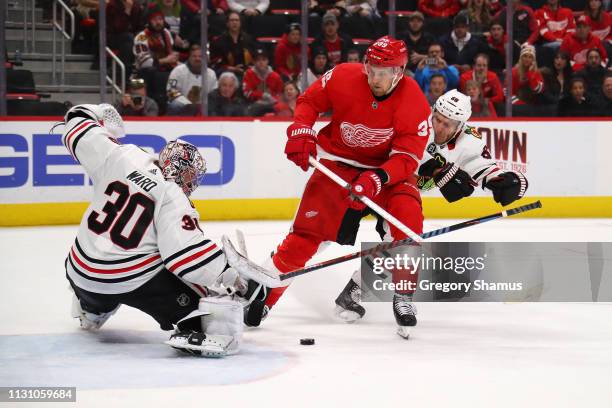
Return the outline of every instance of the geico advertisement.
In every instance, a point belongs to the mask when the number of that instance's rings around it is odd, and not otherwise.
[[[158,153],[167,141],[180,138],[196,145],[206,159],[208,171],[202,186],[194,195],[194,199],[253,198],[295,198],[301,195],[307,175],[287,161],[283,153],[287,122],[212,122],[164,121],[142,122],[126,122],[126,136],[120,142],[135,144],[152,153]],[[612,195],[612,183],[607,182],[612,170],[603,153],[611,149],[610,122],[475,122],[474,125],[489,148],[492,158],[505,170],[523,172],[529,179],[528,195],[560,196]],[[91,194],[90,181],[81,166],[73,160],[61,142],[62,125],[50,132],[54,122],[38,122],[6,121],[0,123],[0,202],[6,203],[87,201]],[[475,196],[489,195],[480,189],[476,189]],[[425,194],[439,196],[437,192]]]

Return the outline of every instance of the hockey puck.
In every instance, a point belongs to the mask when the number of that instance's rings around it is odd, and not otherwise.
[[[300,344],[303,345],[313,345],[315,344],[315,340],[312,338],[304,338],[300,339]]]

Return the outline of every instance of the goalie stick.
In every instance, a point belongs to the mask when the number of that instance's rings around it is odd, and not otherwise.
[[[399,241],[383,243],[372,248],[349,254],[335,258],[280,275],[281,281],[293,278],[313,271],[345,262],[364,256],[370,255],[414,242],[410,237]],[[506,210],[493,214],[459,223],[421,234],[421,239],[426,239],[480,224],[500,218],[503,218],[512,216],[543,207],[539,200],[532,203]]]

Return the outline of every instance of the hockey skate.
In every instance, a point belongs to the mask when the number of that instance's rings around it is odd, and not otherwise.
[[[111,316],[115,314],[119,307],[118,305],[114,310],[106,313],[100,313],[98,314],[85,311],[82,308],[79,300],[75,294],[73,294],[72,303],[72,309],[71,311],[72,317],[80,319],[80,327],[85,330],[96,330],[100,329]]]
[[[234,340],[233,336],[219,335],[211,335],[200,332],[190,331],[181,331],[176,329],[174,334],[171,335],[169,340],[164,343],[175,349],[187,354],[211,358],[220,358],[232,354],[228,349]]]
[[[339,318],[347,323],[353,323],[363,317],[366,311],[360,304],[361,300],[361,288],[353,278],[351,278],[343,290],[335,300],[336,307],[335,310],[335,315]]]
[[[416,306],[412,302],[412,297],[407,295],[397,294],[396,292],[393,299],[393,309],[395,318],[398,325],[397,333],[403,338],[408,339],[410,335],[410,331],[412,327],[416,326],[417,322],[416,314],[417,314]]]

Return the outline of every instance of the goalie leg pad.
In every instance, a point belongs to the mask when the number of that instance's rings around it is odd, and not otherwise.
[[[241,303],[228,296],[201,298],[198,308],[182,319],[175,325],[175,332],[165,344],[185,353],[204,357],[218,358],[237,353],[241,345],[243,328],[242,324],[243,314],[243,307]]]
[[[226,345],[226,353],[230,355],[238,352],[242,341],[243,329],[243,304],[226,296],[220,297],[200,298],[199,311],[207,313],[202,319],[202,329],[205,334],[215,336],[224,336],[231,337],[233,340]]]

